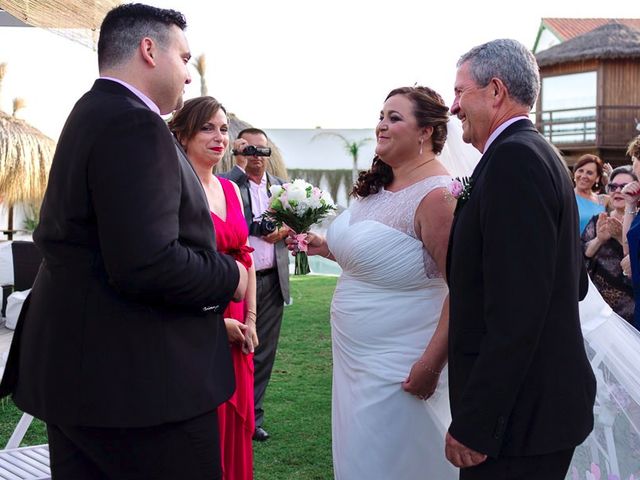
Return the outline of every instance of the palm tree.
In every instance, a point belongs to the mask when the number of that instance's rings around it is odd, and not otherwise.
[[[2,87],[4,78],[6,74],[7,67],[7,63],[6,62],[2,62],[1,64],[0,62],[0,111],[2,108]]]
[[[358,167],[357,163],[361,147],[374,139],[370,138],[365,138],[358,141],[351,141],[341,134],[334,132],[320,132],[312,137],[312,141],[322,136],[332,136],[340,139],[346,152],[351,156],[353,162],[352,169],[352,182],[355,183],[358,176]]]
[[[200,95],[204,96],[208,95],[208,88],[206,82],[206,59],[204,53],[195,58],[193,63],[200,77]]]

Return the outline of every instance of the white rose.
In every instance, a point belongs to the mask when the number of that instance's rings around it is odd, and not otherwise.
[[[324,204],[336,207],[335,206],[332,199],[330,194],[326,191],[323,191],[321,197],[320,197]]]
[[[306,200],[306,192],[305,188],[301,188],[299,184],[297,186],[295,182],[289,186],[288,191],[288,197],[289,201],[294,201],[301,202]]]
[[[309,187],[311,187],[311,184],[307,183],[305,180],[301,179],[295,179],[292,183],[291,185],[297,188],[299,188],[303,190],[305,190]]]
[[[276,198],[280,196],[284,189],[283,188],[281,185],[271,185],[269,189],[270,192],[272,197]]]

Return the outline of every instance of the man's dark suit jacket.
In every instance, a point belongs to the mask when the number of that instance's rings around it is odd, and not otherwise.
[[[449,431],[454,438],[469,447],[493,457],[539,455],[571,448],[581,443],[592,429],[595,392],[595,379],[586,355],[579,321],[578,302],[586,293],[586,282],[579,239],[577,209],[571,183],[561,159],[528,120],[519,120],[502,132],[483,155],[472,176],[472,188],[468,201],[457,206],[449,247],[447,269],[450,292],[449,374],[452,421]]]
[[[280,241],[275,244],[275,255],[279,282],[283,300],[288,303],[290,298],[289,283],[289,252],[284,241]],[[234,165],[233,170],[219,175],[234,182],[238,185],[242,198],[245,218],[248,227],[253,220],[249,181],[247,175],[238,167]],[[281,185],[286,182],[280,178],[267,173],[267,180],[269,185]]]
[[[18,407],[49,423],[74,426],[121,427],[141,427],[188,419],[209,411],[228,398],[234,389],[234,376],[221,312],[232,296],[240,276],[233,258],[216,253],[212,222],[203,189],[187,159],[178,150],[164,121],[123,85],[101,78],[76,104],[65,125],[55,153],[41,215],[34,239],[44,258],[27,304],[16,330],[1,393],[12,393]]]

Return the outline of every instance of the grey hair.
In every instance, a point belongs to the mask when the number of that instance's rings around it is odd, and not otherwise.
[[[98,61],[100,70],[117,66],[129,59],[138,46],[143,37],[153,38],[160,46],[167,47],[170,37],[170,28],[175,25],[183,31],[186,27],[186,21],[183,15],[175,10],[163,9],[137,3],[119,5],[111,10],[102,22],[98,44]]]
[[[458,68],[464,63],[469,62],[471,77],[481,87],[488,85],[492,78],[499,78],[505,85],[511,97],[519,103],[530,108],[534,107],[540,88],[539,68],[533,54],[520,42],[510,39],[497,39],[475,47],[460,57],[457,64]]]

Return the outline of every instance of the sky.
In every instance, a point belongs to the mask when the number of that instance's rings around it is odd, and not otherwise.
[[[537,0],[529,3],[510,0],[474,1],[385,0],[325,0],[321,1],[265,0],[204,1],[199,0],[147,0],[151,5],[182,10],[188,21],[187,36],[193,56],[206,54],[208,91],[240,118],[260,128],[374,128],[386,94],[395,87],[418,84],[430,86],[440,92],[448,104],[452,102],[456,60],[473,46],[497,38],[515,38],[532,49],[542,17],[637,17],[637,5],[631,0],[586,1],[564,0]],[[91,49],[47,31],[31,28],[0,27],[0,62],[8,62],[8,69],[1,93],[0,106],[7,112],[14,97],[24,97],[28,105],[20,115],[56,140],[73,103],[90,87],[97,74],[97,55]],[[199,95],[199,75],[192,69],[193,83],[185,88],[185,99]]]

